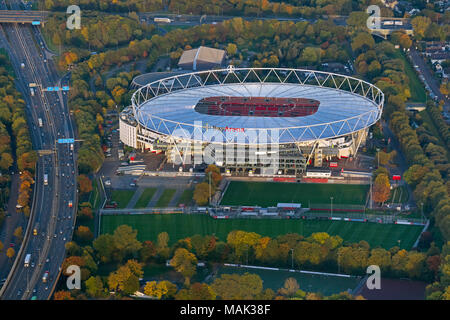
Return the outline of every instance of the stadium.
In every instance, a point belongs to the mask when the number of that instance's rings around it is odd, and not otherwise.
[[[122,111],[120,118],[120,138],[124,144],[143,151],[165,152],[169,162],[184,165],[214,163],[230,173],[247,173],[267,175],[285,174],[302,175],[308,167],[322,168],[326,161],[354,156],[367,139],[369,127],[380,119],[384,103],[384,95],[378,87],[359,79],[339,74],[312,70],[283,68],[230,68],[178,74],[150,82],[137,89],[132,96],[131,106]]]

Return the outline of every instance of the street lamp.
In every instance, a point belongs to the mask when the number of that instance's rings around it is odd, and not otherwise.
[[[421,202],[421,211],[422,219],[425,220],[424,214],[423,211],[423,202]]]

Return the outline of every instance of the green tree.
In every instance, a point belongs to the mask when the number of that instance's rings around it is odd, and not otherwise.
[[[98,276],[92,276],[85,282],[86,288],[86,293],[90,296],[95,298],[102,297],[104,294],[104,290],[103,283],[100,277]]]
[[[136,256],[140,249],[141,249],[142,245],[137,239],[137,230],[132,229],[129,225],[122,225],[117,227],[113,234],[114,247],[116,252],[115,253],[119,261],[123,260],[128,255]]]
[[[194,254],[188,252],[185,248],[180,248],[176,250],[174,255],[170,262],[171,266],[173,266],[177,272],[181,273],[185,278],[185,284],[189,286],[190,280],[196,272],[197,259]]]
[[[218,278],[215,279],[211,286],[217,296],[224,300],[249,300],[254,299],[262,293],[263,288],[263,284],[261,279],[258,275],[246,273],[242,275],[236,274],[223,274]]]

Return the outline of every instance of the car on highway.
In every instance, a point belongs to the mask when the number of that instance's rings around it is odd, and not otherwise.
[[[45,271],[45,272],[42,278],[42,282],[45,283],[47,282],[49,275],[49,271]]]

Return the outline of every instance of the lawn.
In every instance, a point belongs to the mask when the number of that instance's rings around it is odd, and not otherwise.
[[[115,189],[117,190],[112,190],[111,195],[111,199],[109,200],[117,202],[117,208],[121,209],[126,208],[127,205],[133,196],[135,192],[135,190],[119,190]]]
[[[184,205],[188,205],[192,202],[193,198],[193,196],[194,190],[190,188],[189,189],[185,189],[181,195],[177,202],[177,205],[184,204]]]
[[[163,193],[158,200],[156,204],[156,207],[167,207],[169,203],[173,197],[176,191],[175,189],[165,189],[163,192]]]
[[[257,219],[214,219],[206,215],[162,214],[153,214],[151,215],[103,215],[101,221],[101,233],[111,233],[120,225],[127,224],[138,231],[138,240],[143,241],[147,240],[156,241],[159,232],[168,232],[172,244],[181,239],[197,234],[206,235],[215,234],[220,240],[225,241],[229,232],[233,230],[241,230],[255,232],[263,236],[274,237],[289,233],[297,233],[307,237],[316,232],[326,232],[332,235],[339,235],[347,242],[358,242],[365,239],[372,247],[380,246],[388,249],[397,245],[400,239],[400,247],[410,249],[422,230],[421,226],[351,222],[341,221],[319,220]]]
[[[409,80],[409,84],[411,96],[408,102],[413,102],[426,103],[426,93],[424,87],[410,63],[402,52],[396,49],[394,55],[396,59],[401,59],[403,62],[405,73]]]
[[[149,202],[152,198],[156,191],[156,188],[146,188],[136,203],[134,207],[135,208],[146,208]]]
[[[330,197],[333,197],[333,204],[365,205],[367,194],[369,189],[368,185],[321,184],[305,183],[287,183],[265,182],[252,182],[232,181],[229,186],[221,202],[222,205],[258,205],[264,207],[275,206],[279,203],[287,202],[300,203],[305,207],[309,207],[309,203],[322,204],[330,204]]]
[[[308,292],[319,292],[326,296],[339,293],[351,289],[351,290],[355,289],[361,279],[358,277],[343,277],[309,274],[295,272],[272,270],[264,270],[249,268],[225,267],[221,267],[218,271],[217,277],[219,277],[223,274],[243,274],[247,272],[251,274],[257,274],[263,281],[264,289],[270,288],[276,292],[279,289],[283,286],[286,279],[291,277],[296,279],[299,285],[301,290]]]
[[[93,189],[89,197],[89,202],[90,202],[93,209],[94,210],[98,209],[98,208],[100,205],[101,196],[100,195],[100,189],[97,183],[97,179],[93,179],[92,186],[93,184]]]

